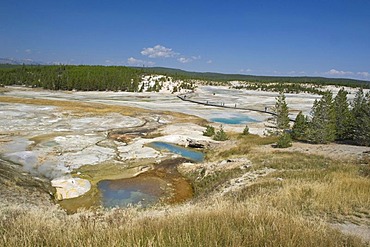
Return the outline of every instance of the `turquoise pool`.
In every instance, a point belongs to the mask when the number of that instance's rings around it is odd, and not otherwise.
[[[149,143],[148,146],[153,148],[157,150],[166,150],[173,153],[178,154],[185,158],[189,159],[195,162],[202,162],[204,159],[204,153],[203,153],[199,151],[193,150],[179,146],[174,144],[163,142],[151,142],[153,143]]]
[[[248,116],[234,116],[232,117],[225,118],[219,117],[211,118],[210,120],[213,122],[221,123],[226,124],[243,124],[255,122],[257,122],[259,121]]]

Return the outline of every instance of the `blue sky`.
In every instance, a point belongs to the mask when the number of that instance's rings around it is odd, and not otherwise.
[[[344,77],[370,80],[370,0],[321,0],[281,1],[277,0],[213,1],[136,0],[90,1],[66,0],[60,1],[48,0],[18,1],[2,0],[0,6],[0,58],[28,59],[50,63],[146,66],[160,66],[178,68],[193,71],[201,71],[263,75],[291,75],[337,77]]]

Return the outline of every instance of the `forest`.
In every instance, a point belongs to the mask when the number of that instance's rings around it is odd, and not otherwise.
[[[58,90],[104,91],[106,90],[115,91],[129,91],[133,92],[138,90],[138,86],[141,79],[142,72],[138,69],[121,66],[93,66],[81,65],[77,66],[71,65],[34,66],[28,66],[22,65],[20,66],[4,66],[0,67],[0,84],[7,85],[24,85],[30,87],[40,87],[45,89]]]
[[[332,85],[354,87],[358,87],[370,89],[370,81],[357,80],[353,79],[339,78],[309,77],[307,76],[299,77],[277,76],[257,76],[253,75],[233,74],[212,73],[208,72],[190,72],[178,69],[165,68],[159,67],[151,67],[147,68],[139,68],[143,71],[149,73],[157,73],[162,74],[173,77],[175,79],[179,79],[183,80],[188,79],[195,79],[207,81],[212,82],[223,82],[225,83],[229,81],[241,81],[259,83],[304,83],[316,85]]]
[[[175,80],[180,80],[187,82],[194,80],[200,80],[205,84],[213,85],[226,84],[230,81],[237,80],[247,82],[240,88],[253,89],[258,89],[268,91],[280,91],[283,87],[285,92],[308,92],[321,94],[321,91],[316,89],[322,85],[332,85],[353,87],[370,88],[370,82],[351,79],[340,79],[316,77],[286,77],[258,76],[231,74],[209,73],[191,72],[175,69],[154,67],[148,68],[117,66],[100,66],[78,65],[18,65],[2,64],[0,67],[0,85],[22,85],[30,87],[40,87],[45,89],[58,90],[102,91],[128,91],[132,92],[139,91],[139,84],[143,75],[158,74],[162,74]]]
[[[278,141],[278,147],[286,147],[290,146],[290,137],[296,140],[306,142],[317,144],[323,144],[330,143],[334,141],[341,143],[345,143],[366,146],[370,146],[370,92],[366,93],[361,89],[358,90],[354,99],[350,104],[347,98],[347,92],[342,88],[334,98],[330,91],[326,91],[323,95],[320,100],[315,100],[309,116],[305,116],[300,111],[294,122],[292,129],[290,129],[288,113],[289,112],[284,93],[280,92],[279,96],[276,98],[275,111],[276,115],[273,119],[277,130],[276,134],[280,135],[280,144]]]

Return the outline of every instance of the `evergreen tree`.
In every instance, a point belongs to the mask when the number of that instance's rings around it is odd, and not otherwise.
[[[332,94],[331,92],[326,92],[319,101],[315,100],[312,110],[311,115],[312,115],[312,119],[309,125],[308,132],[307,137],[308,135],[308,140],[314,143],[327,143],[331,142],[335,140],[335,134],[336,130],[335,123],[335,111],[334,113]]]
[[[307,120],[305,116],[303,115],[302,111],[300,111],[295,120],[295,122],[292,128],[292,138],[298,140],[305,140],[306,138],[307,124]]]
[[[248,135],[249,133],[249,128],[247,124],[243,130],[242,135]]]
[[[210,137],[214,135],[215,133],[215,128],[212,126],[208,125],[207,124],[206,129],[203,133],[204,136],[208,136]]]
[[[351,121],[351,113],[349,107],[348,101],[347,100],[347,96],[348,92],[346,92],[343,87],[338,93],[335,98],[334,101],[334,109],[336,117],[335,116],[336,130],[336,139],[341,140],[349,139],[350,137]]]
[[[363,90],[361,88],[356,94],[355,98],[352,105],[353,106],[352,111],[353,120],[352,131],[353,129],[352,136],[356,144],[370,146],[370,94],[368,93],[364,96]]]
[[[223,141],[228,140],[228,136],[227,135],[223,129],[222,125],[221,124],[220,130],[216,132],[213,138],[214,140],[219,141]]]
[[[292,145],[292,141],[291,137],[289,133],[284,132],[279,138],[277,142],[277,143],[276,147],[279,148],[284,148],[291,147]]]
[[[276,99],[275,107],[274,110],[276,115],[275,118],[276,125],[277,129],[281,130],[288,129],[289,127],[289,117],[288,115],[289,113],[287,104],[285,100],[285,96],[283,92],[281,90],[279,94],[279,95]]]

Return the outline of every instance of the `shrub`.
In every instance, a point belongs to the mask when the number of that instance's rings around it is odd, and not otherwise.
[[[242,135],[248,135],[249,133],[249,128],[247,124],[242,133]]]
[[[279,148],[286,148],[292,146],[292,141],[291,137],[289,133],[283,133],[279,138],[277,142],[277,143],[276,147]]]
[[[213,138],[214,140],[219,141],[223,141],[228,140],[228,137],[226,133],[223,129],[222,125],[221,124],[220,130],[216,132]]]
[[[203,133],[203,136],[207,136],[211,137],[211,136],[215,135],[215,128],[212,126],[208,125],[207,124],[206,129]]]

